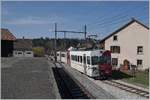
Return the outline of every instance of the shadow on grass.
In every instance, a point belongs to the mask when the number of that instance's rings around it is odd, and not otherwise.
[[[134,77],[128,74],[124,73],[123,72],[114,70],[112,73],[112,77],[110,78],[117,80],[118,79],[122,79]]]

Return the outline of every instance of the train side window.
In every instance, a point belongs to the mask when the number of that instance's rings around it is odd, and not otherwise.
[[[87,64],[91,65],[90,64],[90,56],[87,56]]]
[[[71,59],[74,60],[73,58],[75,57],[72,55],[71,54]]]
[[[77,61],[79,62],[79,55],[78,57],[77,55],[78,59]]]
[[[93,56],[92,59],[92,65],[97,65],[99,61],[98,56]]]
[[[80,56],[80,61],[82,64],[82,56]]]
[[[86,56],[84,56],[83,59],[84,64],[86,64]]]
[[[77,61],[77,56],[75,54],[75,61]]]
[[[61,54],[62,57],[65,57],[65,54]]]

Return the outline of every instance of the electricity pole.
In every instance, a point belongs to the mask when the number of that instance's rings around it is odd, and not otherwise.
[[[65,41],[64,45],[65,50],[66,48],[66,32],[64,32],[64,43]]]
[[[85,24],[84,29],[84,31],[85,43],[87,49],[87,40],[86,40],[87,28]]]
[[[57,23],[55,23],[55,35],[54,48],[54,57],[56,62],[57,60],[57,53],[56,50],[57,52],[56,48],[57,44],[57,39],[56,41],[57,37]]]
[[[84,27],[84,28],[85,40],[86,40],[87,28],[86,24]]]
[[[73,33],[84,34],[84,36],[86,44],[87,44],[86,39],[87,32],[87,28],[85,24],[84,29],[84,31],[68,31],[64,30],[58,31],[57,28],[57,23],[55,23],[55,35],[54,48],[54,57],[56,62],[57,60],[57,51],[56,53],[57,49],[56,47],[57,45],[57,32],[60,33],[58,32],[63,32],[64,34],[64,39],[67,39],[66,38],[66,33]],[[67,47],[66,44],[66,40],[65,41],[65,43],[64,47],[66,48]]]

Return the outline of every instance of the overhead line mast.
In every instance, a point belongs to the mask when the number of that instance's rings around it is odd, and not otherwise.
[[[57,61],[57,47],[56,49],[57,43],[57,39],[56,41],[57,37],[57,32],[63,32],[64,33],[64,37],[66,40],[66,33],[81,33],[82,35],[83,32],[84,35],[85,41],[87,45],[86,37],[87,33],[87,26],[85,24],[84,29],[84,31],[82,32],[81,30],[81,32],[77,31],[70,31],[64,30],[58,31],[57,28],[57,23],[55,23],[55,45],[54,43],[55,47],[55,52],[54,57],[55,55],[55,61]],[[66,44],[65,45],[66,47]]]

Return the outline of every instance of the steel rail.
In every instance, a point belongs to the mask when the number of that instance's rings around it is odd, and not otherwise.
[[[123,84],[112,80],[104,80],[106,81],[101,81],[105,83],[113,86],[121,89],[129,92],[134,93],[143,97],[149,98],[149,92],[142,90],[138,89],[134,87]]]
[[[92,98],[93,100],[93,97],[87,93],[89,92],[85,90],[87,89],[85,89],[76,81],[75,80],[72,76],[69,76],[71,75],[67,73],[61,64],[62,63],[56,63],[58,64],[62,67],[58,67],[54,61],[53,63],[55,66],[55,68],[53,68],[55,79],[56,77],[55,81],[56,80],[60,93],[63,99],[90,99]]]

